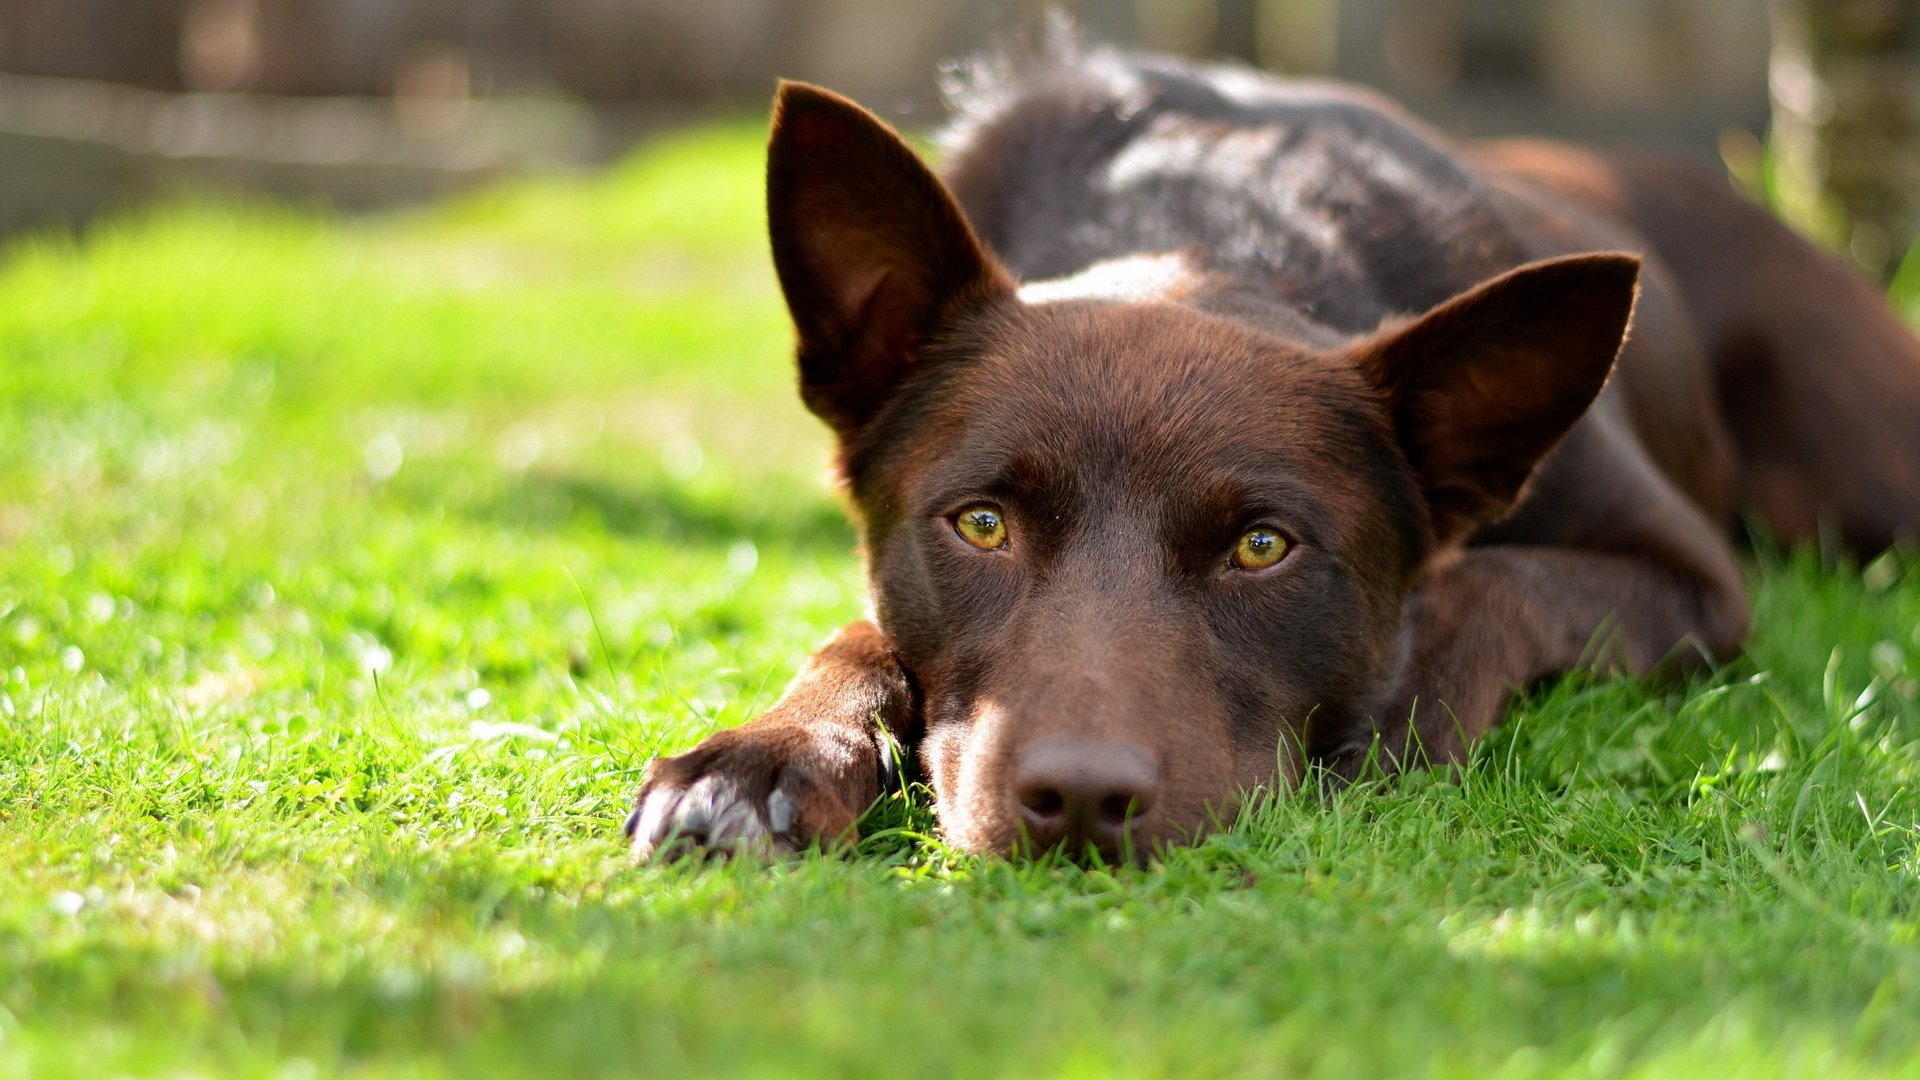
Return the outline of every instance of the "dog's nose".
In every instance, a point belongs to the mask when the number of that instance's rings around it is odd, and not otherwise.
[[[1017,757],[1013,774],[1013,787],[1026,837],[1037,851],[1063,845],[1076,854],[1091,843],[1109,858],[1123,851],[1130,826],[1150,810],[1159,791],[1158,769],[1150,755],[1124,744],[1071,740],[1045,740],[1026,747]]]

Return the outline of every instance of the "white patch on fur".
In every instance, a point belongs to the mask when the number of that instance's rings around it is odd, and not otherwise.
[[[1176,251],[1128,256],[1096,263],[1071,276],[1021,284],[1018,297],[1029,304],[1091,299],[1138,302],[1157,300],[1178,300],[1187,294],[1193,283],[1194,273],[1185,256]]]
[[[790,831],[797,815],[798,807],[795,801],[784,791],[777,789],[767,798],[767,820],[772,832],[777,835],[785,835]]]
[[[651,792],[641,809],[632,842],[633,855],[645,861],[657,854],[693,849],[719,853],[763,857],[792,849],[788,844],[771,835],[760,814],[734,780],[718,774],[700,778],[683,792],[664,789]]]

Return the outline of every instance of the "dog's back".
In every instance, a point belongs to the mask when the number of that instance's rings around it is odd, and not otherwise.
[[[1057,42],[1039,59],[978,63],[953,95],[957,115],[945,174],[985,240],[1023,279],[1056,279],[1135,254],[1180,250],[1194,271],[1228,287],[1186,301],[1299,336],[1332,341],[1429,306],[1489,275],[1553,253],[1625,247],[1650,259],[1635,336],[1596,415],[1615,417],[1613,437],[1577,431],[1561,458],[1618,456],[1613,443],[1626,436],[1707,516],[1730,528],[1732,512],[1750,507],[1780,540],[1801,541],[1826,528],[1856,549],[1871,551],[1920,528],[1920,348],[1871,288],[1700,169],[1672,162],[1608,158],[1550,144],[1511,142],[1455,148],[1383,98],[1344,84],[1292,79]],[[1518,541],[1563,529],[1563,522],[1534,524],[1538,507],[1492,535]],[[1540,486],[1592,485],[1591,470],[1549,462]]]
[[[1270,284],[1277,297],[1337,333],[1371,330],[1385,315],[1425,308],[1526,256],[1507,234],[1484,181],[1391,103],[1345,85],[1312,81],[1279,82],[1236,69],[1198,67],[1168,58],[1097,50],[1082,54],[1071,50],[1018,68],[990,64],[955,100],[960,111],[945,175],[984,239],[1009,267],[1027,279],[1064,277],[1099,262],[1143,252],[1191,249],[1209,271]]]

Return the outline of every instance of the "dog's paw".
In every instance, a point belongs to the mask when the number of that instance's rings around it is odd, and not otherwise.
[[[846,749],[824,744],[801,729],[750,726],[717,734],[686,754],[654,762],[625,826],[635,856],[643,861],[686,857],[752,857],[765,859],[791,854],[817,843],[828,845],[857,839],[857,817],[878,793],[851,790],[861,786],[850,778]]]

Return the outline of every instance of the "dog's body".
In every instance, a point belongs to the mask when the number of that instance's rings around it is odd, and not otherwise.
[[[676,836],[688,847],[784,849],[842,836],[892,778],[889,736],[916,751],[950,841],[972,851],[1089,843],[1110,854],[1188,838],[1231,812],[1246,789],[1295,782],[1309,756],[1349,774],[1364,762],[1460,761],[1514,689],[1583,665],[1638,671],[1732,656],[1746,632],[1747,602],[1729,538],[1746,507],[1789,543],[1826,530],[1867,551],[1920,526],[1920,348],[1872,290],[1705,174],[1526,142],[1452,149],[1383,102],[1351,89],[1099,52],[987,87],[960,126],[942,184],[879,121],[821,90],[784,87],[769,156],[769,206],[775,258],[799,334],[802,397],[840,436],[842,469],[862,521],[875,615],[831,640],[769,715],[654,766],[629,828],[642,855]]]

